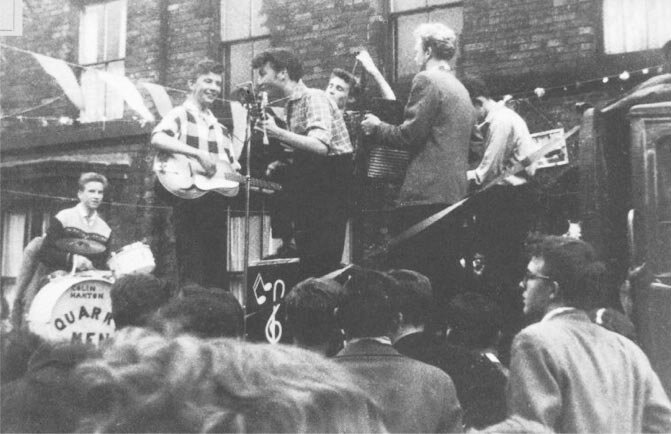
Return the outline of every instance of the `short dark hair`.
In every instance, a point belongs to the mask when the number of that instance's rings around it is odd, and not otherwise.
[[[467,292],[456,295],[450,302],[448,310],[448,324],[451,328],[449,337],[451,343],[462,345],[472,349],[488,347],[497,343],[498,336],[503,324],[501,308],[490,298],[482,294],[473,292]]]
[[[404,322],[418,326],[426,324],[429,318],[433,294],[430,279],[426,276],[415,271],[403,269],[396,269],[388,271],[389,275],[395,279],[398,284],[391,287],[388,292],[390,296],[393,310],[402,313]]]
[[[185,297],[175,298],[160,308],[153,319],[154,327],[165,332],[170,332],[171,325],[176,325],[175,334],[191,334],[203,338],[216,338],[223,337],[238,338],[244,336],[244,313],[242,307],[233,294],[221,290],[220,294],[215,295],[206,293],[202,293]]]
[[[142,327],[146,325],[153,314],[164,304],[168,301],[171,293],[168,282],[149,274],[128,274],[118,278],[111,287],[110,294],[112,305],[112,313],[117,330],[129,326],[135,326]]]
[[[386,273],[370,269],[359,269],[354,271],[344,285],[345,294],[337,315],[340,326],[345,332],[348,338],[353,338],[385,336],[392,330],[394,315],[388,291],[393,290],[394,286],[398,284],[395,279]]]
[[[343,295],[343,290],[341,285],[331,279],[315,278],[308,278],[292,288],[283,301],[286,311],[287,326],[290,333],[299,344],[309,346],[319,345],[331,341],[338,331],[334,312]]]
[[[108,186],[108,182],[107,178],[103,175],[99,173],[95,172],[87,172],[81,174],[78,181],[79,191],[84,191],[86,184],[92,182],[98,182],[102,184],[105,191]]]
[[[485,81],[478,77],[467,77],[462,80],[462,83],[469,93],[471,100],[474,100],[479,97],[484,97],[489,99],[493,98],[490,90],[486,84]]]
[[[221,75],[224,69],[222,64],[208,58],[206,58],[199,61],[194,67],[191,73],[190,79],[195,80],[202,75],[206,75],[210,73]]]
[[[590,309],[601,302],[603,278],[606,270],[604,264],[597,259],[595,249],[588,243],[578,239],[560,236],[546,235],[538,237],[529,243],[529,249],[531,257],[540,257],[544,262],[543,273],[559,284],[559,293],[565,305],[583,309]]]
[[[297,81],[301,79],[303,75],[303,68],[301,63],[295,55],[290,51],[282,49],[264,51],[256,56],[252,61],[252,68],[256,69],[263,67],[267,62],[275,72],[279,72],[286,70],[290,79],[293,81]]]
[[[353,74],[343,69],[339,68],[334,68],[331,73],[331,75],[339,78],[346,82],[352,90],[356,85],[357,86],[359,81],[357,77]]]

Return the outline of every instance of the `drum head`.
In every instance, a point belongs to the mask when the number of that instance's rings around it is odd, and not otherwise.
[[[108,275],[98,272],[88,272],[57,278],[51,281],[38,292],[31,305],[28,315],[28,327],[34,333],[49,341],[58,341],[81,342],[98,344],[111,336],[116,329],[112,315],[110,292],[112,282]]]

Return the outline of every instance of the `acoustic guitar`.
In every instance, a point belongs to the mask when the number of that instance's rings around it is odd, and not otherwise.
[[[202,196],[211,191],[227,197],[237,196],[241,184],[245,185],[247,181],[246,177],[236,172],[228,161],[221,159],[217,154],[212,154],[216,159],[216,173],[209,178],[197,159],[181,154],[176,154],[164,152],[158,152],[154,160],[153,170],[162,186],[172,194],[183,199],[194,199]],[[250,178],[250,188],[265,193],[271,193],[282,190],[282,186],[272,182]]]

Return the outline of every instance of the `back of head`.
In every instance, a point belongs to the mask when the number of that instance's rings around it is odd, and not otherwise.
[[[152,321],[154,327],[159,329],[168,334],[173,335],[185,333],[195,335],[202,338],[229,337],[234,338],[242,337],[244,333],[244,313],[242,307],[233,294],[221,290],[220,293],[215,294],[204,291],[173,299],[158,310]]]
[[[501,308],[494,301],[482,294],[473,292],[466,292],[454,297],[449,306],[448,323],[450,330],[448,338],[451,343],[461,345],[473,349],[481,349],[496,345],[503,324]]]
[[[283,49],[276,49],[263,52],[254,57],[252,61],[252,68],[256,69],[262,67],[266,64],[269,64],[274,71],[279,72],[286,70],[290,79],[297,82],[303,77],[303,68],[300,61],[293,52]]]
[[[450,61],[456,52],[457,42],[455,33],[452,29],[445,25],[440,23],[433,22],[420,24],[416,29],[414,34],[417,40],[421,43],[424,50],[431,48],[434,57],[439,60]]]
[[[117,330],[127,326],[144,326],[152,315],[164,304],[168,301],[170,294],[168,283],[150,274],[131,274],[122,276],[113,283],[110,293],[112,305],[112,312]]]
[[[479,97],[483,97],[488,99],[492,99],[492,95],[490,90],[486,84],[481,78],[477,77],[470,76],[463,79],[462,83],[469,93],[471,100],[473,100]]]
[[[348,338],[387,336],[392,331],[394,324],[394,316],[388,291],[392,290],[397,283],[394,278],[385,273],[369,269],[360,269],[354,271],[344,285],[345,294],[337,315],[340,326],[345,332]]]
[[[230,339],[202,340],[192,336],[167,338],[143,329],[128,328],[119,333],[100,359],[80,365],[77,374],[80,395],[89,412],[80,425],[80,430],[120,432],[379,432],[384,430],[378,409],[368,396],[356,385],[344,368],[311,352],[282,345],[252,344]]]
[[[394,313],[400,312],[403,316],[403,322],[417,326],[421,326],[426,324],[429,318],[433,295],[431,283],[428,277],[420,273],[410,270],[398,269],[388,271],[387,273],[397,281],[397,285],[392,285],[388,291]]]
[[[595,251],[591,245],[584,241],[574,238],[558,236],[542,236],[530,243],[530,250],[531,256],[543,259],[544,263],[544,272],[549,278],[558,283],[560,297],[565,305],[588,310],[599,305],[603,302],[603,277],[606,270],[604,264],[597,259]]]
[[[283,301],[286,311],[287,325],[290,333],[300,345],[313,346],[328,343],[334,336],[338,330],[334,312],[343,294],[343,287],[333,280],[320,278],[309,278],[297,284],[287,295]]]

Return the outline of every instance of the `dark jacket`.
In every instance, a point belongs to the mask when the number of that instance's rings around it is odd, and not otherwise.
[[[452,204],[463,198],[467,192],[466,172],[468,168],[468,156],[471,133],[475,120],[475,113],[467,90],[451,72],[445,69],[436,69],[418,73],[413,80],[409,98],[404,111],[404,122],[398,126],[382,123],[377,132],[382,145],[409,150],[412,155],[397,202],[397,206],[405,206],[435,204]]]
[[[364,340],[348,344],[333,360],[343,365],[351,372],[361,378],[359,385],[375,399],[382,409],[385,424],[390,432],[463,432],[462,413],[453,383],[449,376],[437,368],[409,358],[402,355],[391,346],[372,340]]]

